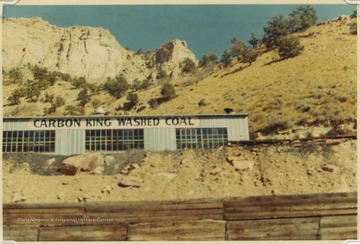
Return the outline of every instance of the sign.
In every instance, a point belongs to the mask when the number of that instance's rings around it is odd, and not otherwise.
[[[194,117],[182,116],[171,116],[167,117],[124,117],[112,118],[100,117],[78,118],[43,118],[33,119],[28,122],[28,130],[47,130],[70,129],[125,129],[148,128],[189,128],[198,127],[200,123],[200,119]]]

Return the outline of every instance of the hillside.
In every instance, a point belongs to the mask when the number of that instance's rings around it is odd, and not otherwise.
[[[131,114],[203,114],[224,113],[224,108],[232,108],[235,113],[248,113],[250,129],[253,138],[271,135],[279,138],[288,137],[305,137],[322,135],[351,133],[355,130],[357,93],[356,88],[356,35],[350,34],[349,24],[355,20],[343,17],[334,20],[328,21],[309,28],[305,32],[292,34],[299,37],[304,49],[302,54],[296,57],[280,61],[276,53],[272,51],[263,53],[252,65],[235,63],[225,68],[216,68],[211,71],[200,70],[194,75],[183,75],[171,81],[175,86],[177,97],[154,108],[150,108],[149,100],[160,97],[161,85],[156,85],[146,89],[130,90],[138,95],[139,102],[132,110],[128,111],[121,109],[126,101],[126,93],[121,99],[116,99],[103,90],[97,90],[91,94],[91,101],[85,105],[84,114],[91,114],[95,107],[102,106],[110,115]],[[4,101],[4,116],[15,116],[44,115],[44,109],[49,108],[52,104],[44,101],[44,90],[40,96],[31,103],[26,98],[21,98],[21,104],[13,106]],[[66,105],[79,104],[76,99],[80,89],[74,89],[70,82],[60,79],[55,85],[47,89],[48,93],[61,95],[66,98],[64,106],[60,107],[53,113],[45,115],[64,115]],[[4,97],[5,101],[20,84],[14,84],[5,75]],[[5,67],[11,67],[4,57]],[[157,80],[155,84],[161,84],[162,80]],[[6,21],[3,28],[6,30]]]

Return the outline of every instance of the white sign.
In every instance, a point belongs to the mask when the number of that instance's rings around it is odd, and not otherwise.
[[[198,127],[200,123],[200,119],[194,117],[182,116],[171,116],[167,117],[128,117],[108,118],[104,117],[82,118],[43,118],[33,119],[28,122],[28,126],[29,130],[43,130],[66,129],[124,129],[147,128],[189,128]]]

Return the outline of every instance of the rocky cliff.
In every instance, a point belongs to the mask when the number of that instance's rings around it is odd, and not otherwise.
[[[122,47],[111,33],[107,30],[100,28],[77,26],[66,28],[61,28],[51,25],[39,18],[33,18],[29,19],[23,18],[3,20],[3,66],[5,70],[15,67],[23,66],[29,63],[33,65],[38,65],[46,67],[50,70],[58,71],[76,76],[84,76],[90,81],[96,81],[100,82],[108,77],[113,77],[120,73],[124,74],[127,79],[131,82],[136,79],[142,80],[149,77],[155,77],[160,68],[170,75],[174,78],[178,77],[181,73],[181,62],[188,58],[196,62],[196,57],[187,47],[186,41],[174,40],[167,43],[155,51],[144,53],[135,53]]]

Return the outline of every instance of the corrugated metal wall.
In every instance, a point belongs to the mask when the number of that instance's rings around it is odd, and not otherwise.
[[[81,154],[85,153],[85,130],[57,130],[56,132],[55,145],[55,155],[66,155]]]
[[[228,141],[234,141],[249,140],[248,119],[246,115],[208,115],[206,116],[190,116],[200,119],[200,124],[196,127],[205,128],[228,128]],[[57,155],[66,155],[81,154],[85,153],[85,129],[83,128],[68,129],[60,129],[56,130],[55,153]],[[154,128],[148,128],[144,127],[144,146],[145,150],[159,151],[168,150],[176,150],[176,127]],[[4,131],[24,130],[30,130],[29,119],[23,118],[16,118],[12,119],[4,119],[3,128]]]
[[[15,131],[28,130],[28,120],[24,119],[11,119],[3,122],[3,131]]]
[[[176,150],[176,132],[175,128],[146,128],[148,129],[144,129],[144,146],[146,150],[156,151],[171,150]]]
[[[247,117],[243,116],[239,117],[212,117],[202,118],[200,123],[200,127],[205,128],[227,128],[228,130],[228,140],[231,141],[249,140],[248,121]]]

